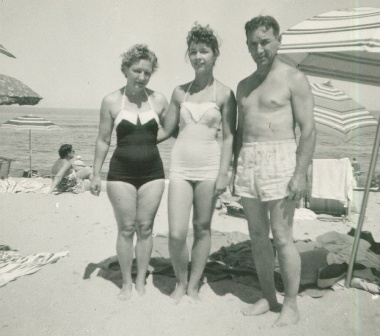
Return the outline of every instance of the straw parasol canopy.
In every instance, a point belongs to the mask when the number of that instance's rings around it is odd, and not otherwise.
[[[14,58],[16,58],[13,54],[8,51],[5,47],[0,44],[0,53],[1,53],[7,56]]]
[[[42,98],[39,94],[34,91],[29,87],[17,79],[1,74],[0,75],[0,105],[9,105],[13,104],[26,105],[34,105],[38,103]]]

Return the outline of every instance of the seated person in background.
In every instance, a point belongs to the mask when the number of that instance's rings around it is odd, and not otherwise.
[[[83,181],[85,179],[92,179],[92,169],[88,167],[81,168],[77,170],[73,161],[75,150],[73,150],[72,145],[66,144],[63,144],[58,151],[60,157],[54,164],[52,168],[52,179],[53,177],[50,193],[57,192],[66,192],[79,193],[85,191],[85,187]]]
[[[81,169],[82,168],[86,167],[84,161],[83,161],[81,156],[79,155],[77,155],[75,160],[73,161],[75,168],[73,168],[77,171]]]

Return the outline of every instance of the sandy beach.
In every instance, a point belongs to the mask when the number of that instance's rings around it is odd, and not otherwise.
[[[45,265],[36,273],[23,276],[0,287],[0,335],[8,335],[158,335],[309,335],[380,335],[380,297],[356,288],[334,290],[328,289],[321,291],[324,297],[314,298],[304,293],[299,296],[300,321],[297,325],[280,329],[270,327],[278,315],[271,313],[256,317],[246,317],[239,311],[246,305],[255,301],[260,294],[255,279],[237,282],[227,278],[217,281],[203,283],[200,292],[202,302],[195,304],[184,298],[177,306],[171,303],[168,296],[175,286],[175,278],[162,274],[150,274],[147,278],[147,294],[140,298],[135,291],[131,302],[122,302],[117,299],[121,277],[118,271],[104,271],[104,265],[115,258],[116,227],[111,206],[104,191],[98,198],[87,192],[78,195],[68,194],[55,195],[32,193],[0,193],[1,244],[6,245],[25,256],[43,252],[55,253],[69,251],[69,255],[60,259],[56,263]],[[216,209],[213,221],[213,252],[237,240],[248,237],[245,219],[229,216]],[[329,231],[347,233],[354,224],[349,221],[325,221],[302,219],[295,219],[294,239],[314,239],[319,235]],[[167,196],[165,191],[155,223],[153,257],[161,257],[168,262],[167,239]],[[370,230],[376,241],[380,241],[380,229],[377,224],[380,213],[380,193],[370,193],[363,230]],[[283,297],[278,293],[280,302]]]

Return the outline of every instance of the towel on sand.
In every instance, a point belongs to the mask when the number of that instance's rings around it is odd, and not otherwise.
[[[0,251],[0,287],[5,286],[9,282],[21,276],[34,273],[40,270],[44,265],[51,264],[57,262],[61,258],[69,255],[69,252],[67,251],[56,253],[39,253],[34,255],[24,256],[15,251],[8,248],[3,248]]]
[[[37,178],[21,179],[23,180],[16,181],[10,178],[6,179],[0,181],[0,193],[17,193],[21,192],[30,193],[48,193],[50,189],[50,183],[45,182],[43,179]]]

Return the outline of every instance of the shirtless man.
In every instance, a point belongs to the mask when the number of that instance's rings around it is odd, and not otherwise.
[[[277,20],[269,16],[258,16],[245,24],[248,49],[257,66],[257,70],[238,84],[237,95],[239,118],[235,151],[235,193],[241,196],[244,210],[248,223],[254,260],[262,290],[262,298],[242,311],[246,315],[258,315],[270,311],[281,312],[273,326],[282,326],[296,324],[300,318],[296,300],[299,288],[300,276],[300,256],[293,242],[292,231],[293,218],[296,205],[307,191],[307,170],[313,156],[316,136],[313,114],[313,98],[307,78],[298,70],[280,61],[276,55],[281,42]],[[271,229],[279,261],[285,292],[284,305],[278,304],[274,282],[274,254],[269,235]],[[297,123],[301,132],[298,147],[295,138],[295,127]]]

